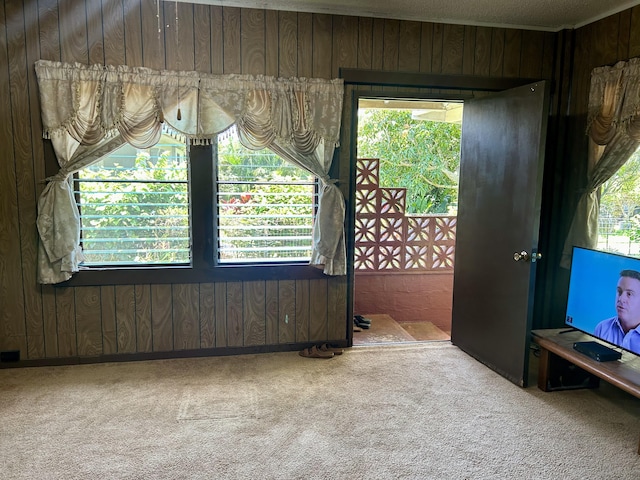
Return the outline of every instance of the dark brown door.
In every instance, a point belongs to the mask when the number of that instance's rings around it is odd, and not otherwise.
[[[532,318],[535,271],[537,255],[543,164],[549,99],[547,83],[539,82],[478,99],[465,103],[461,145],[461,160],[452,317],[452,343],[518,385],[527,386],[529,339]]]

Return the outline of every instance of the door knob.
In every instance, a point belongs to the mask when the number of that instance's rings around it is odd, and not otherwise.
[[[517,262],[522,260],[526,262],[529,261],[530,257],[528,253],[529,252],[523,251],[519,252],[515,252],[513,255],[513,259]]]
[[[519,262],[517,261],[522,261],[526,262],[530,261],[534,263],[542,258],[542,254],[538,252],[530,255],[529,253],[523,250],[523,251],[514,253],[513,256],[514,261]]]

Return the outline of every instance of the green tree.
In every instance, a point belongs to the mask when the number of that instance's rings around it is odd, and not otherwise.
[[[159,146],[157,156],[151,156],[148,150],[138,150],[132,164],[126,168],[108,157],[79,172],[80,181],[80,208],[83,220],[83,244],[88,262],[96,264],[123,263],[177,263],[189,261],[189,214],[187,172],[184,147],[179,147],[180,155],[173,155],[172,146]]]
[[[457,204],[458,175],[459,171],[461,126],[457,124],[417,120],[413,119],[410,110],[382,109],[363,109],[359,112],[358,123],[358,157],[363,158],[380,158],[380,185],[384,187],[401,187],[407,189],[407,213],[447,213],[450,206]]]
[[[627,236],[634,242],[640,241],[640,152],[636,151],[622,167],[608,180],[603,184],[601,192],[601,200],[599,212],[601,230],[607,230],[607,234],[615,233]]]

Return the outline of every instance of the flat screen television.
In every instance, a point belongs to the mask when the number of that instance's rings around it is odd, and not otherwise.
[[[640,355],[640,290],[640,259],[613,253],[578,247],[574,247],[571,265],[565,324],[621,349]]]

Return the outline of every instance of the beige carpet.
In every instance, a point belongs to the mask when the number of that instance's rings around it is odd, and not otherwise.
[[[0,370],[0,478],[5,479],[452,479],[639,479],[640,456],[636,454],[640,429],[640,401],[604,383],[600,389],[544,393],[533,387],[520,389],[446,342],[378,347],[355,347],[330,360],[302,358],[295,352],[225,357]]]

